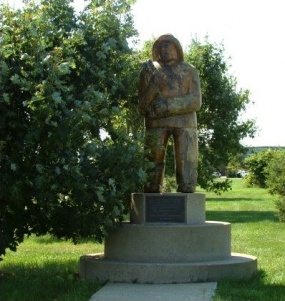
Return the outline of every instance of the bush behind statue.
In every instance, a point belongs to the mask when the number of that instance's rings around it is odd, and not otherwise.
[[[131,80],[127,71],[130,49],[126,41],[135,34],[130,13],[130,1],[93,1],[82,14],[76,16],[69,0],[57,1],[28,1],[22,10],[14,10],[6,5],[0,5],[0,24],[1,30],[0,51],[0,162],[0,256],[4,254],[7,248],[15,250],[24,237],[33,233],[39,235],[47,233],[76,241],[81,237],[93,237],[99,241],[122,220],[128,206],[128,200],[132,191],[139,189],[144,178],[144,156],[137,142],[114,125],[128,92],[125,88]],[[109,138],[104,139],[99,135],[102,129],[109,133]]]

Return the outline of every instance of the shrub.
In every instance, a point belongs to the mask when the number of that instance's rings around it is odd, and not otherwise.
[[[276,207],[279,211],[279,217],[281,221],[285,222],[285,151],[283,150],[276,150],[273,156],[265,169],[265,173],[267,174],[266,183],[268,189],[271,194],[275,194],[279,196],[279,199],[276,203]]]
[[[246,178],[246,185],[249,186],[255,186],[255,185],[262,188],[266,188],[266,181],[267,175],[266,168],[268,164],[271,160],[275,151],[270,149],[267,149],[267,150],[256,153],[245,159],[245,165],[249,172],[249,174]]]
[[[127,98],[126,82],[131,79],[126,71],[129,65],[128,58],[131,52],[127,42],[134,34],[129,2],[125,0],[111,1],[93,1],[79,17],[73,11],[70,0],[42,0],[40,1],[27,1],[23,9],[16,11],[6,5],[0,4],[0,165],[0,256],[5,254],[7,248],[15,251],[26,235],[35,234],[39,235],[47,233],[76,241],[81,237],[92,237],[99,241],[121,221],[128,208],[131,191],[139,190],[145,177],[143,166],[145,161],[141,146],[129,136],[117,129],[116,121]],[[103,129],[109,134],[109,138],[103,139],[100,134]]]

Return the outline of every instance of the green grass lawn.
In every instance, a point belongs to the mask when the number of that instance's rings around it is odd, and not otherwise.
[[[207,193],[207,220],[227,221],[232,224],[232,251],[252,255],[258,257],[258,274],[251,281],[223,281],[219,282],[215,298],[216,301],[248,300],[277,301],[285,300],[285,228],[285,223],[279,222],[274,203],[276,198],[268,194],[266,190],[258,188],[244,188],[244,179],[233,179],[233,189],[230,191],[219,196]]]
[[[257,256],[258,260],[258,273],[251,281],[222,281],[218,283],[218,287],[214,301],[253,300],[285,301],[285,250],[285,224],[278,221],[274,204],[275,198],[268,194],[266,190],[255,188],[244,188],[243,179],[233,179],[233,190],[218,196],[211,193],[206,193],[207,203],[207,220],[227,221],[232,223],[232,251]],[[7,255],[1,263],[0,278],[0,301],[88,301],[100,286],[95,282],[88,282],[78,278],[78,262],[80,255],[92,253],[102,252],[103,246],[90,241],[74,245],[70,242],[55,239],[48,236],[34,237],[27,238],[20,246],[17,252],[7,252]]]
[[[89,282],[79,279],[78,270],[78,265],[79,257],[84,254],[103,252],[103,245],[98,244],[90,241],[75,245],[70,242],[54,239],[49,236],[39,237],[32,236],[26,240],[19,248],[17,252],[8,252],[1,263],[0,278],[0,301],[87,301],[97,291],[100,286],[95,282]]]

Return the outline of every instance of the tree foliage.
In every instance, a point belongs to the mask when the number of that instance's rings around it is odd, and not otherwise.
[[[59,237],[71,238],[75,241],[83,236],[95,237],[99,242],[121,220],[129,205],[130,194],[142,187],[145,177],[144,166],[147,162],[138,143],[118,128],[115,121],[121,113],[128,93],[126,87],[131,80],[128,72],[130,51],[127,40],[135,34],[131,16],[129,12],[132,1],[92,1],[81,15],[76,15],[69,1],[42,0],[38,5],[31,0],[22,10],[15,11],[8,6],[2,5],[0,9],[0,28],[1,32],[0,49],[0,172],[1,176],[0,189],[0,255],[5,254],[6,247],[15,250],[26,234],[34,233],[39,234],[50,233]],[[100,134],[103,128],[110,135],[103,139]]]
[[[223,190],[228,188],[230,183],[226,180],[222,183],[213,181],[210,177],[213,171],[221,169],[228,164],[230,158],[246,151],[240,142],[245,136],[253,136],[255,129],[254,122],[251,120],[242,121],[241,117],[242,113],[246,110],[246,106],[250,103],[249,90],[237,89],[237,79],[229,73],[229,65],[224,56],[224,49],[223,45],[217,45],[210,43],[206,38],[203,43],[196,40],[193,40],[186,54],[186,60],[194,65],[199,71],[201,82],[202,97],[203,101],[202,107],[198,114],[199,141],[200,163],[200,172],[199,184],[203,187],[212,190]]]
[[[266,180],[266,184],[270,193],[275,194],[279,197],[278,201],[276,202],[276,206],[279,212],[279,217],[281,221],[285,222],[285,152],[282,148],[278,150],[275,150],[271,159],[265,168],[265,172],[267,175]]]
[[[266,179],[266,183],[270,193],[282,195],[285,197],[285,150],[281,149],[271,151],[271,155],[270,160],[267,161],[267,166],[264,168],[267,175]]]
[[[246,178],[246,185],[249,186],[255,186],[255,185],[262,188],[266,188],[268,186],[266,185],[267,173],[266,168],[273,157],[276,150],[268,149],[251,155],[245,159],[245,165],[249,172],[249,174]]]

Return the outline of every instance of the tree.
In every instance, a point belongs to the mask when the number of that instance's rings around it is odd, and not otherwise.
[[[243,170],[245,169],[244,160],[245,160],[245,156],[244,152],[242,153],[236,154],[233,156],[231,156],[228,165],[226,166],[225,173],[226,173],[228,177],[236,177],[241,175],[238,174],[238,171]]]
[[[227,165],[231,157],[239,154],[245,152],[245,148],[239,143],[245,136],[253,136],[255,129],[254,122],[250,120],[243,121],[240,117],[250,102],[248,90],[237,89],[237,79],[229,74],[229,66],[224,57],[224,49],[223,45],[219,45],[211,44],[206,38],[204,44],[197,40],[193,40],[186,54],[186,60],[194,65],[198,69],[200,74],[203,104],[201,109],[198,113],[199,139],[200,159],[200,185],[211,190],[221,190],[229,188],[229,183],[227,179],[222,183],[213,181],[209,175],[214,171],[218,170]]]
[[[265,168],[265,172],[267,176],[266,179],[266,185],[270,193],[273,194],[278,195],[279,199],[276,202],[276,206],[279,212],[279,217],[281,221],[285,222],[285,166],[285,151],[281,149],[275,150],[270,160]]]
[[[38,4],[30,0],[23,9],[15,11],[8,6],[0,5],[0,26],[1,33],[0,48],[0,169],[1,178],[0,187],[0,255],[4,255],[6,249],[16,250],[19,243],[23,241],[25,235],[50,233],[59,237],[70,238],[76,241],[81,237],[93,237],[99,241],[122,220],[128,209],[131,192],[136,191],[143,185],[145,178],[145,164],[148,164],[138,142],[117,127],[116,120],[124,107],[125,100],[128,96],[126,86],[130,79],[126,71],[129,65],[130,49],[127,42],[135,33],[130,12],[131,1],[125,0],[107,1],[92,1],[79,17],[75,14],[69,0],[43,0]],[[100,134],[103,129],[110,135],[104,138]]]
[[[267,173],[266,168],[267,166],[274,156],[275,150],[269,149],[268,149],[257,153],[255,153],[245,159],[245,165],[249,172],[249,174],[246,178],[246,185],[249,186],[253,186],[255,185],[262,188],[267,188],[266,181],[267,177]]]

